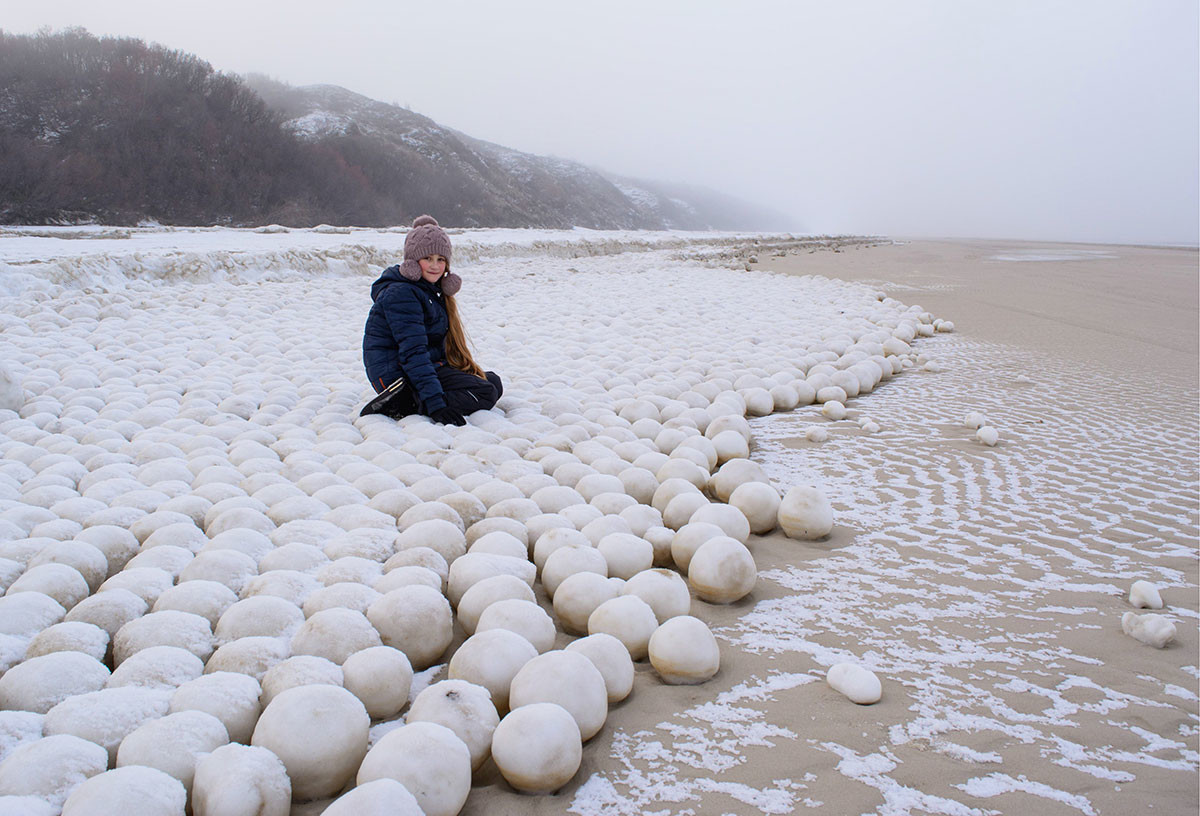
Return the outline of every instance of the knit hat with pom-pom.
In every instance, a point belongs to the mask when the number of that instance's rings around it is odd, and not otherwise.
[[[400,274],[407,279],[415,281],[422,279],[418,260],[435,254],[443,256],[446,260],[446,272],[440,281],[443,293],[447,295],[454,295],[461,287],[461,278],[450,271],[451,243],[447,234],[433,217],[428,215],[421,215],[414,220],[412,227],[406,237],[404,251],[404,260],[400,268]]]

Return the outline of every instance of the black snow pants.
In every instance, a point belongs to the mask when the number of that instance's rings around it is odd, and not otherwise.
[[[440,365],[435,369],[442,387],[447,406],[459,411],[465,416],[479,410],[486,410],[494,407],[503,392],[501,379],[495,372],[487,371],[484,379],[447,365]]]

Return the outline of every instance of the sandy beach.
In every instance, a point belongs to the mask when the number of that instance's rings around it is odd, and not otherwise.
[[[681,417],[691,388],[750,375],[800,382],[797,360],[860,336],[955,323],[915,338],[903,370],[847,403],[847,417],[831,422],[816,404],[749,418],[752,456],[778,490],[816,485],[833,505],[833,533],[818,541],[796,542],[777,532],[748,541],[759,575],[751,594],[727,606],[691,600],[720,643],[721,671],[700,686],[666,686],[647,661],[637,663],[633,690],[583,748],[579,772],[553,795],[517,794],[488,759],[475,774],[462,814],[618,816],[760,814],[1195,814],[1200,776],[1200,547],[1200,300],[1196,250],[987,241],[824,240],[741,234],[488,230],[455,233],[456,268],[465,280],[462,308],[482,363],[504,373],[504,400],[461,429],[356,416],[367,393],[359,350],[370,282],[401,247],[403,233],[146,229],[115,236],[94,228],[63,228],[64,236],[9,233],[0,267],[0,359],[19,389],[17,407],[0,413],[0,565],[9,587],[46,548],[84,564],[70,543],[96,525],[135,539],[132,551],[113,550],[90,587],[81,575],[37,585],[69,607],[108,590],[105,574],[149,598],[131,622],[141,626],[158,594],[199,575],[190,564],[230,544],[213,540],[225,525],[248,554],[214,577],[212,617],[255,595],[282,597],[290,613],[255,637],[193,614],[198,633],[169,682],[143,691],[162,718],[171,695],[217,665],[213,649],[248,649],[242,673],[261,678],[294,651],[305,599],[345,581],[369,598],[407,523],[400,507],[447,512],[440,498],[480,490],[479,516],[518,489],[514,472],[556,481],[525,453],[624,441],[657,457],[658,419],[637,429],[618,412],[653,395]],[[138,723],[111,717],[95,729],[52,714],[70,699],[0,715],[0,759],[54,734],[79,732],[113,750]],[[1135,580],[1156,584],[1177,636],[1160,650],[1122,632]],[[882,700],[859,707],[825,684],[826,669],[844,661],[870,668],[882,682]],[[62,614],[20,629],[0,614],[0,669],[23,665],[29,645]],[[441,679],[465,633],[454,623],[453,643],[413,682],[413,695]],[[55,812],[83,776],[38,791],[37,813]],[[403,707],[374,719],[369,744],[403,725]],[[116,657],[105,638],[90,664],[105,687]],[[318,816],[343,787],[291,807],[292,816]],[[981,413],[1000,441],[987,447],[963,419]],[[299,730],[292,742],[319,754],[324,741]],[[408,500],[372,509],[385,488]],[[144,646],[172,633],[146,625]],[[558,625],[556,649],[573,641]],[[63,634],[65,650],[87,651]],[[540,580],[536,599],[552,610]]]
[[[778,534],[752,539],[760,580],[751,596],[726,608],[693,601],[723,638],[721,674],[698,688],[666,687],[640,663],[633,695],[612,710],[604,730],[585,747],[584,766],[571,785],[552,797],[530,798],[478,781],[464,814],[903,813],[1194,814],[1198,805],[1197,478],[1198,275],[1196,250],[987,241],[898,241],[880,245],[759,257],[756,270],[859,281],[956,324],[956,332],[919,342],[939,370],[907,373],[851,404],[850,418],[871,417],[882,430],[869,436],[851,422],[828,423],[814,406],[755,420],[757,456],[770,451],[776,484],[815,483],[831,492],[837,526],[827,541],[800,544]],[[1179,636],[1163,651],[1138,643],[1120,630],[1129,587],[1139,577],[1158,583]],[[836,659],[862,660],[883,678],[884,700],[870,707],[854,706],[824,684],[824,667]],[[1002,436],[995,449],[981,446],[961,421],[968,411],[983,411]],[[802,434],[811,424],[828,426],[830,441],[810,444]]]

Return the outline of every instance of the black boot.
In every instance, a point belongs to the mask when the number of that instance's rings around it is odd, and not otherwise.
[[[360,412],[360,416],[365,416],[373,414],[382,414],[396,419],[419,412],[419,402],[414,390],[403,377],[400,377],[366,404]]]

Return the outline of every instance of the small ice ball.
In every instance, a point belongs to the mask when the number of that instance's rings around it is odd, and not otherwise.
[[[626,646],[614,636],[600,631],[574,641],[566,646],[564,650],[581,653],[590,660],[600,672],[604,680],[609,704],[613,704],[622,700],[631,692],[635,675],[634,663]]]
[[[25,392],[16,375],[11,370],[7,365],[0,365],[0,410],[19,412],[25,403]]]
[[[403,652],[388,646],[376,646],[358,651],[349,657],[342,666],[344,687],[353,693],[362,702],[372,719],[386,719],[398,714],[408,702],[413,674],[411,664]]]
[[[92,777],[74,789],[63,805],[62,816],[111,816],[115,814],[136,813],[140,816],[184,816],[187,793],[181,782],[163,771],[148,767],[134,765],[115,769]]]
[[[179,686],[202,675],[204,670],[204,663],[200,658],[183,648],[172,646],[153,646],[136,652],[120,664],[113,672],[107,683],[107,687],[138,686],[173,691]]]
[[[832,508],[828,500],[820,490],[811,486],[797,486],[790,489],[781,502],[778,513],[779,525],[787,536],[796,539],[810,540],[822,538],[831,532],[833,524]]]
[[[264,636],[243,637],[226,643],[217,649],[205,664],[205,672],[235,672],[248,675],[260,682],[268,669],[275,664],[287,658],[291,654],[288,641],[280,638]]]
[[[457,606],[465,592],[474,584],[483,579],[500,574],[513,574],[532,586],[536,573],[536,565],[523,557],[515,557],[485,553],[469,553],[462,556],[450,564],[447,591],[447,595],[452,605]]]
[[[36,796],[55,806],[54,813],[60,807],[71,791],[88,778],[104,772],[108,765],[108,754],[103,747],[74,735],[62,734],[44,737],[16,746],[0,763],[0,796]]]
[[[29,568],[9,586],[6,595],[11,596],[21,592],[37,592],[50,596],[66,610],[70,609],[90,594],[87,581],[76,568],[61,563],[45,563]]]
[[[734,459],[746,459],[750,456],[749,444],[745,437],[735,430],[730,429],[722,432],[713,437],[712,442],[717,454],[718,465]]]
[[[976,439],[983,444],[990,447],[994,446],[998,443],[999,437],[998,431],[994,427],[985,425],[976,431]]]
[[[321,816],[425,816],[418,801],[400,782],[393,779],[381,778],[357,786],[339,797],[321,812]]]
[[[192,792],[192,808],[194,816],[288,816],[291,810],[292,790],[286,767],[273,752],[265,748],[233,743],[218,748],[206,756],[201,757],[196,764]]]
[[[150,608],[144,599],[125,589],[108,589],[100,592],[80,602],[66,615],[65,620],[91,623],[105,630],[111,639],[123,625],[145,614]],[[4,627],[0,623],[0,631]]]
[[[832,400],[824,403],[821,410],[822,415],[830,420],[837,421],[845,418],[847,414],[846,406],[840,401],[836,400]]]
[[[541,575],[543,586],[552,600],[559,584],[566,578],[576,573],[586,571],[606,576],[610,573],[609,563],[602,551],[595,547],[575,544],[556,548],[546,559]]]
[[[757,569],[753,557],[744,544],[726,536],[717,536],[707,541],[697,549],[688,566],[688,582],[698,597],[711,603],[730,603],[745,597],[754,587],[757,577]]]
[[[843,662],[831,666],[827,671],[826,680],[830,687],[841,693],[853,702],[862,705],[868,705],[879,701],[882,695],[881,684],[877,676],[869,670],[857,664]]]
[[[526,544],[519,539],[509,533],[497,530],[479,537],[468,549],[468,553],[487,553],[524,559],[528,558],[528,549]]]
[[[560,583],[555,592],[553,600],[553,609],[564,631],[571,634],[586,634],[588,618],[600,604],[619,595],[619,587],[606,577],[592,572],[580,572],[569,576]]]
[[[263,675],[260,702],[265,708],[276,696],[289,689],[309,685],[321,684],[339,686],[343,686],[343,673],[339,665],[324,658],[310,655],[297,655],[275,664]]]
[[[25,711],[11,710],[0,710],[0,764],[19,746],[41,740],[43,736],[43,715]]]
[[[987,421],[985,415],[980,412],[968,412],[965,417],[963,423],[966,428],[974,430],[987,425]]]
[[[600,672],[587,657],[576,652],[557,650],[542,654],[526,663],[514,678],[510,690],[510,706],[515,710],[530,704],[546,702],[560,705],[570,713],[579,727],[582,740],[586,741],[599,732],[607,716],[608,704],[605,682]]]
[[[365,615],[379,634],[384,644],[400,650],[408,657],[414,669],[419,671],[431,666],[450,644],[453,638],[453,617],[449,602],[440,592],[421,585],[411,585],[389,592],[370,604]]]
[[[363,613],[350,609],[336,607],[316,612],[303,623],[290,640],[293,655],[313,655],[321,657],[340,665],[351,655],[360,650],[382,645],[380,634]]]
[[[44,719],[44,731],[47,736],[61,733],[72,734],[99,744],[108,751],[110,764],[115,763],[118,746],[123,738],[143,723],[162,716],[167,712],[169,692],[133,686],[103,689],[70,697],[51,708]]]
[[[1122,630],[1128,635],[1145,644],[1161,649],[1174,639],[1176,635],[1176,628],[1172,622],[1164,616],[1152,613],[1141,615],[1131,612],[1125,612],[1122,618]]]
[[[778,526],[778,510],[781,503],[781,498],[778,492],[772,485],[762,482],[747,482],[737,487],[729,497],[729,505],[740,511],[749,524],[750,532],[756,535],[766,534]]]
[[[393,779],[401,783],[417,800],[422,812],[428,816],[456,816],[464,805],[471,790],[471,756],[468,747],[451,729],[433,722],[413,722],[389,731],[367,753],[358,770],[356,781],[359,786],[378,779]]]
[[[236,593],[224,584],[209,580],[190,580],[165,590],[155,601],[153,611],[175,610],[198,615],[208,620],[212,626],[216,627],[222,614],[238,600]]]
[[[32,638],[25,651],[25,660],[56,652],[67,651],[83,652],[101,662],[105,658],[110,638],[107,632],[94,624],[78,621],[65,621],[46,628]]]
[[[518,598],[497,601],[489,605],[479,617],[476,628],[476,633],[498,628],[513,631],[525,638],[541,653],[553,648],[556,632],[553,620],[537,603]]]
[[[204,662],[213,654],[214,640],[211,625],[207,619],[195,614],[172,610],[152,612],[123,625],[113,639],[114,664],[118,665],[137,651],[156,646],[174,646],[188,650]]]
[[[610,533],[599,540],[596,549],[607,566],[607,575],[627,579],[637,573],[649,568],[653,565],[654,553],[653,545],[641,537],[628,533]]]
[[[1161,609],[1164,605],[1158,587],[1151,583],[1143,580],[1133,582],[1128,598],[1131,605],[1140,608]]]
[[[846,390],[838,385],[828,385],[819,389],[816,394],[816,401],[827,405],[831,403],[837,403],[843,406],[848,397]],[[823,409],[822,413],[828,414]],[[839,417],[830,417],[833,418],[841,418]]]
[[[361,702],[350,692],[341,687],[328,685],[313,685],[288,689],[275,698],[264,710],[254,730],[252,745],[269,749],[284,763],[293,787],[293,796],[297,801],[334,796],[350,781],[366,754],[370,719]]]
[[[396,540],[396,551],[420,547],[425,547],[433,550],[443,557],[449,565],[466,552],[466,539],[464,533],[454,524],[443,519],[428,519],[414,524],[403,531]]]
[[[499,721],[496,707],[487,688],[462,679],[451,679],[434,683],[419,693],[413,701],[406,716],[406,723],[423,722],[434,722],[449,728],[466,744],[470,752],[472,771],[478,770],[489,756],[493,733]]]
[[[304,622],[304,614],[298,606],[289,600],[271,595],[249,597],[233,603],[220,615],[215,630],[215,638],[222,644],[241,638],[262,636],[290,638]]]
[[[658,568],[641,571],[627,580],[621,590],[621,595],[637,595],[650,606],[660,624],[671,617],[687,614],[690,610],[691,597],[687,583],[675,572],[667,569]]]
[[[670,544],[670,552],[672,560],[681,571],[686,571],[695,552],[704,543],[712,538],[726,535],[724,530],[715,524],[704,522],[687,523],[675,533]]]
[[[458,622],[468,635],[474,633],[479,617],[488,606],[497,601],[512,598],[518,598],[529,601],[535,601],[534,591],[525,581],[513,575],[502,574],[486,578],[472,585],[463,595],[457,607]]]
[[[524,637],[507,629],[490,629],[473,635],[465,640],[450,659],[447,672],[451,679],[464,680],[487,689],[498,711],[506,711],[509,705],[509,692],[512,680],[525,663],[537,656],[538,652]]]
[[[824,428],[819,426],[810,426],[805,432],[805,439],[810,442],[819,443],[827,441],[829,437],[828,431]]]
[[[200,711],[213,715],[224,725],[231,741],[243,743],[249,742],[261,711],[260,697],[261,685],[255,678],[245,674],[220,671],[213,671],[179,686],[170,697],[169,712]]]
[[[748,459],[735,459],[725,463],[713,476],[709,484],[711,491],[719,501],[727,502],[733,491],[742,484],[752,481],[770,482],[761,465]]]
[[[181,782],[189,793],[192,788],[196,763],[200,757],[229,742],[227,731],[221,721],[209,714],[195,710],[179,712],[145,723],[125,737],[118,748],[117,767],[133,765],[152,767],[164,772]]]
[[[741,542],[746,543],[751,532],[750,524],[747,518],[740,508],[731,504],[706,504],[695,511],[689,519],[688,523],[704,522],[714,524],[723,529],[724,534]],[[729,497],[732,503],[733,494]]]
[[[569,782],[579,768],[582,756],[582,742],[580,729],[569,711],[554,703],[544,702],[526,705],[511,712],[497,726],[493,739],[492,751],[496,764],[505,780],[515,789],[528,793],[551,793]]]
[[[588,618],[588,633],[593,634],[600,632],[612,635],[622,642],[628,650],[634,661],[646,659],[649,639],[659,624],[652,607],[636,595],[622,595],[602,603]]]
[[[649,642],[648,652],[651,664],[663,680],[669,684],[696,684],[705,682],[718,672],[720,664],[718,645],[707,624],[697,618],[687,615],[679,615],[666,621],[656,629]]]

